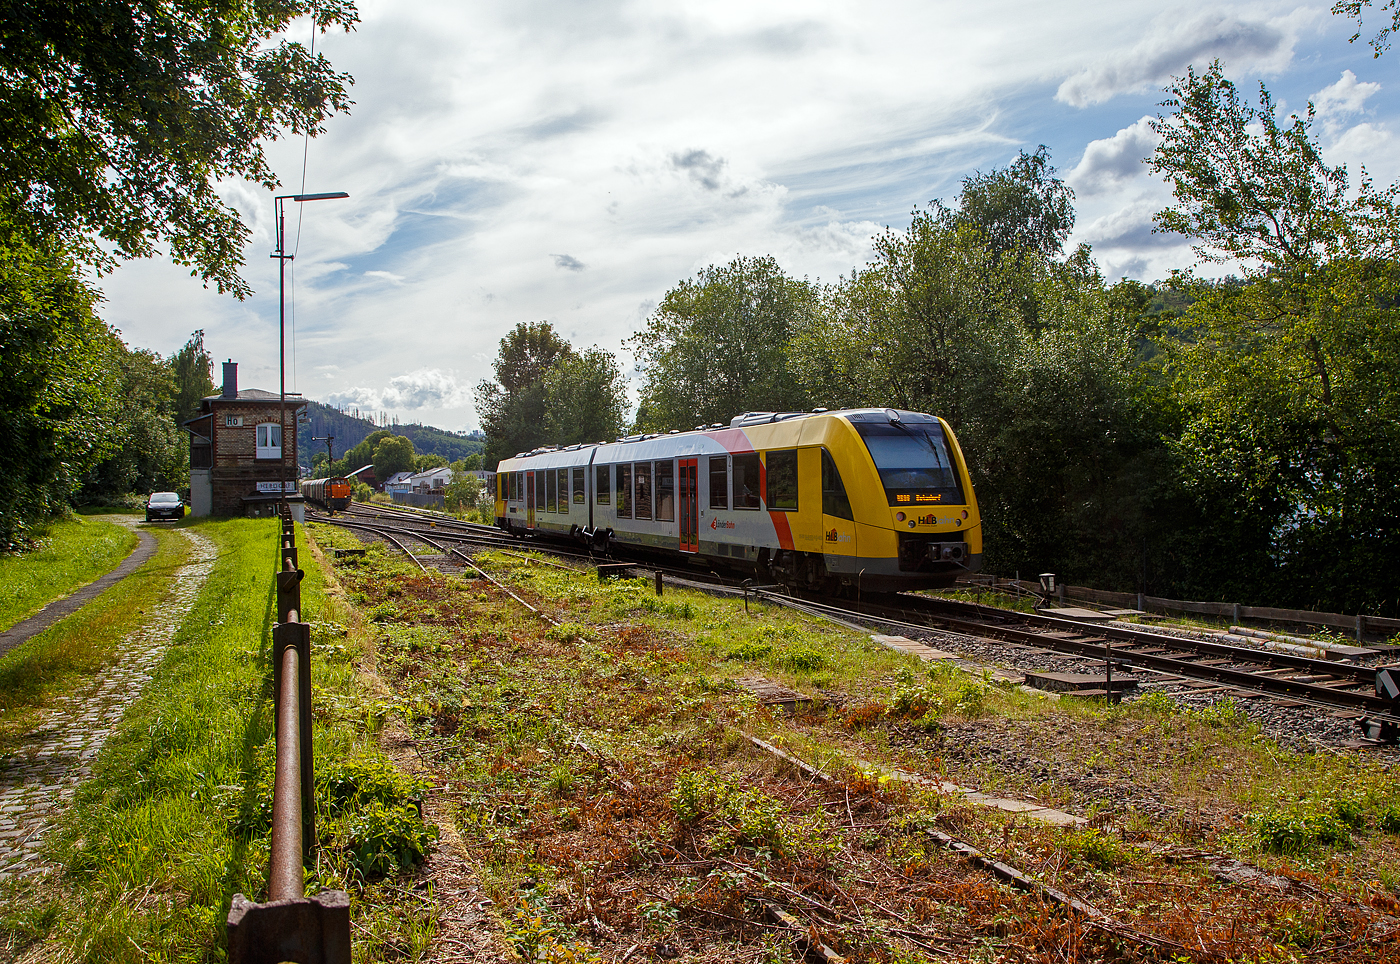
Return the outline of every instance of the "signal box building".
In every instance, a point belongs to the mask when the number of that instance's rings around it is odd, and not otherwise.
[[[298,490],[297,437],[298,417],[307,404],[299,398],[288,397],[283,423],[279,394],[256,389],[238,389],[237,364],[229,360],[223,364],[223,392],[202,399],[201,413],[183,424],[190,433],[190,503],[193,516],[275,516],[283,483],[294,517],[302,521],[305,507]]]

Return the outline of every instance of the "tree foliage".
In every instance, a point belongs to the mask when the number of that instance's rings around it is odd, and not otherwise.
[[[1245,102],[1217,60],[1201,75],[1190,69],[1167,88],[1168,98],[1161,104],[1173,113],[1158,117],[1151,126],[1161,137],[1150,167],[1171,182],[1176,204],[1155,216],[1159,229],[1193,238],[1198,256],[1209,262],[1237,262],[1246,273],[1291,274],[1306,282],[1306,273],[1337,257],[1394,256],[1396,239],[1395,188],[1379,193],[1365,177],[1353,194],[1345,165],[1328,167],[1311,133],[1313,108],[1281,125],[1269,92],[1261,83],[1258,108]]]
[[[787,276],[772,257],[739,257],[724,266],[710,266],[667,292],[643,329],[628,342],[644,379],[637,428],[646,431],[685,429],[697,424],[726,423],[734,416],[750,410],[802,410],[810,406],[810,398],[790,369],[787,352],[792,336],[816,317],[820,300],[816,285]]]
[[[200,411],[202,399],[216,393],[212,375],[213,361],[204,346],[204,330],[194,331],[187,343],[169,359],[174,382],[174,414],[178,423],[193,417]]]
[[[1023,151],[1007,168],[983,174],[979,172],[964,180],[958,206],[958,218],[981,231],[992,257],[999,261],[1010,252],[1032,252],[1046,257],[1060,255],[1074,225],[1073,190],[1055,175],[1055,169],[1050,165],[1048,148],[1042,144],[1032,155]]]
[[[391,435],[382,439],[375,445],[372,458],[376,481],[381,487],[388,478],[400,472],[417,472],[414,448],[411,440],[401,436]]]
[[[1349,191],[1346,168],[1328,166],[1311,134],[1312,110],[1279,125],[1268,90],[1261,86],[1258,108],[1243,103],[1217,62],[1204,74],[1176,79],[1164,104],[1174,112],[1156,123],[1164,136],[1152,163],[1173,182],[1177,205],[1157,216],[1160,225],[1190,235],[1205,258],[1236,259],[1247,276],[1241,285],[1197,286],[1198,296],[1182,320],[1183,339],[1164,345],[1168,372],[1182,412],[1181,430],[1172,443],[1183,465],[1183,483],[1212,524],[1198,571],[1212,590],[1261,600],[1355,609],[1397,604],[1389,574],[1400,562],[1394,519],[1400,518],[1400,499],[1392,482],[1400,462],[1400,275],[1399,185],[1378,191],[1364,178],[1358,191]]]
[[[1392,34],[1400,31],[1400,0],[1384,0],[1376,10],[1381,14],[1382,25],[1368,43],[1373,49],[1373,55],[1378,58],[1390,48]],[[1363,26],[1364,10],[1371,6],[1371,0],[1338,0],[1332,8],[1333,15],[1343,15],[1355,20],[1358,28],[1349,41],[1354,42],[1360,38]],[[1390,14],[1390,23],[1385,23],[1385,15]]]
[[[499,344],[499,352],[493,364],[496,381],[482,380],[476,388],[476,406],[483,430],[487,436],[487,447],[484,454],[486,464],[494,466],[499,460],[553,441],[549,435],[546,375],[555,364],[573,353],[567,341],[558,335],[549,322],[534,323],[520,322]]]
[[[0,370],[0,478],[0,552],[22,546],[35,523],[64,508],[85,473],[110,449],[112,441],[107,429],[118,393],[103,356],[116,339],[92,312],[96,294],[82,282],[77,265],[65,251],[53,244],[35,244],[12,224],[0,218]]]
[[[595,346],[580,353],[562,355],[544,375],[549,440],[554,444],[563,445],[611,440],[623,434],[626,421],[627,398],[625,381],[615,358],[609,353]]]
[[[345,90],[351,79],[300,43],[278,37],[293,20],[309,15],[320,29],[353,27],[359,18],[350,0],[281,0],[275,3],[105,0],[80,4],[50,0],[5,0],[0,25],[0,202],[31,237],[49,237],[109,269],[117,258],[147,257],[163,244],[177,264],[188,266],[206,282],[242,297],[251,291],[238,273],[248,232],[237,211],[218,196],[217,183],[238,176],[273,190],[278,184],[265,155],[264,144],[285,132],[317,134],[328,116],[351,106]]]

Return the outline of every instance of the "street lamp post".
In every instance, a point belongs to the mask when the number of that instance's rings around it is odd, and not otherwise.
[[[285,253],[285,201],[290,200],[297,202],[348,198],[348,192],[332,192],[328,193],[288,195],[274,197],[277,250],[270,256],[279,260],[279,363],[280,375],[279,442],[281,453],[279,464],[279,506],[286,508],[287,458],[289,451],[286,428],[285,352],[285,266],[287,261],[294,259],[294,254]]]

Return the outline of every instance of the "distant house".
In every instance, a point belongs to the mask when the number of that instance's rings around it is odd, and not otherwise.
[[[388,478],[385,482],[383,489],[384,492],[392,496],[396,493],[406,493],[412,490],[412,486],[409,480],[413,477],[414,473],[406,472],[398,472]]]
[[[298,490],[298,474],[296,453],[298,414],[307,404],[298,397],[288,397],[284,411],[279,394],[257,389],[238,389],[236,364],[230,359],[224,363],[222,393],[202,399],[200,413],[182,424],[190,434],[190,501],[192,516],[229,515],[273,515],[284,495],[298,521],[303,517],[303,502]]]
[[[444,466],[428,470],[412,475],[408,480],[410,491],[421,494],[427,494],[432,493],[441,494],[452,478],[453,470],[449,467]]]

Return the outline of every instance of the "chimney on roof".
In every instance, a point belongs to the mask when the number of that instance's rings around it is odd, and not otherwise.
[[[238,365],[230,359],[223,363],[223,384],[221,397],[225,399],[237,399],[237,371]]]

